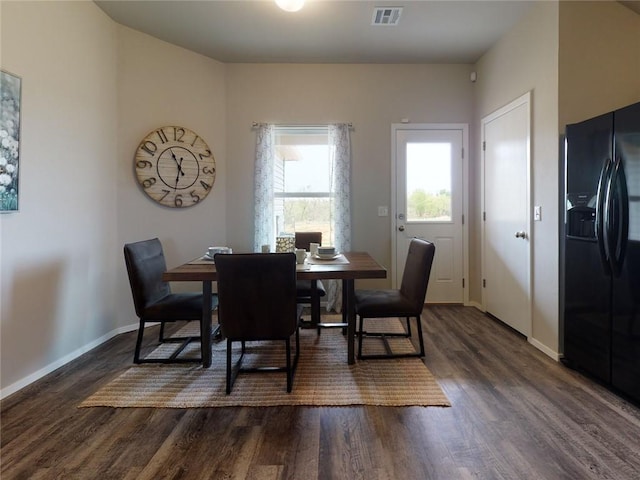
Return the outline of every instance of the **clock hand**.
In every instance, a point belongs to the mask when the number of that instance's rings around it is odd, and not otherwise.
[[[184,175],[184,171],[183,173],[181,166],[183,161],[183,159],[181,156],[180,161],[178,164],[178,173],[176,177],[176,184],[174,188],[176,191],[178,182],[179,182],[180,174]],[[173,156],[173,151],[172,154]],[[177,163],[177,160],[176,161]]]
[[[182,160],[183,160],[181,157],[181,160],[178,164],[178,161],[175,155],[171,149],[170,150],[171,155],[178,167],[178,175],[185,175],[181,168]]]

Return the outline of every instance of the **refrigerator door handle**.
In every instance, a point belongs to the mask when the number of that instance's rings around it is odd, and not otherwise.
[[[608,228],[610,232],[609,246],[612,273],[615,277],[619,277],[621,273],[625,257],[628,237],[629,217],[629,206],[626,176],[622,160],[618,155],[615,161],[611,176],[610,185],[610,192],[607,196],[608,207],[611,211],[608,216],[611,221]]]
[[[603,268],[607,276],[611,275],[611,271],[610,254],[608,246],[608,237],[605,223],[606,207],[606,192],[610,179],[612,167],[612,162],[610,158],[606,158],[601,171],[597,189],[596,206],[595,231],[598,248],[600,255]]]

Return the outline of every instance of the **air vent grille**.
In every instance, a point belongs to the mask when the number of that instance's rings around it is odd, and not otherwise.
[[[398,24],[402,11],[403,7],[376,7],[373,12],[372,25],[394,26]]]

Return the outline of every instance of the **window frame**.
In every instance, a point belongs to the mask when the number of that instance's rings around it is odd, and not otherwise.
[[[295,126],[284,125],[275,127],[275,149],[277,153],[280,146],[315,145],[326,146],[327,152],[326,161],[328,165],[329,177],[329,191],[286,191],[286,161],[292,161],[276,153],[274,160],[274,183],[273,187],[274,207],[273,219],[276,236],[287,233],[296,233],[286,231],[286,223],[284,215],[285,203],[287,199],[326,199],[329,203],[329,232],[330,238],[323,238],[323,243],[332,243],[335,235],[335,220],[333,210],[333,203],[337,193],[330,189],[333,183],[332,174],[333,170],[331,148],[329,141],[329,125],[305,126]],[[279,222],[279,214],[283,218]],[[317,141],[322,138],[322,142]]]

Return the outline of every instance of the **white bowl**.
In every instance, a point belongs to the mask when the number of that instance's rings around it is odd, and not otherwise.
[[[331,254],[315,254],[313,257],[320,260],[333,260],[339,257],[339,253],[335,252],[337,253]]]
[[[331,246],[319,246],[317,252],[318,256],[330,256],[335,255],[336,251],[335,252],[335,247]]]
[[[232,249],[228,247],[222,246],[211,246],[213,247],[208,247],[207,254],[206,254],[208,257],[213,258],[216,253],[221,253],[228,254],[232,253]]]

